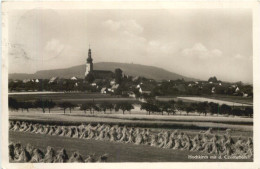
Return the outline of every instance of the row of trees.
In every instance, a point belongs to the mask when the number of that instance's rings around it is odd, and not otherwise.
[[[187,116],[190,113],[194,113],[196,112],[200,114],[204,114],[206,116],[208,113],[213,114],[218,114],[216,115],[223,114],[241,116],[245,116],[252,117],[253,115],[253,108],[251,107],[242,108],[234,107],[229,106],[225,104],[220,105],[216,103],[210,102],[211,103],[205,102],[191,102],[193,103],[183,102],[181,99],[176,102],[172,100],[172,101],[165,102],[152,100],[148,100],[147,103],[142,103],[141,105],[141,109],[147,111],[150,116],[150,113],[162,113],[162,116],[165,111],[168,115],[171,114],[175,114],[178,112],[182,113],[182,111],[186,112]]]
[[[195,113],[196,112],[200,114],[204,114],[206,116],[208,113],[213,114],[223,114],[241,116],[246,116],[253,117],[253,108],[251,107],[242,108],[232,107],[225,104],[220,105],[212,102],[208,103],[209,102],[200,102],[196,103],[196,102],[189,103],[179,100],[176,102],[172,100],[167,102],[161,101],[157,101],[153,99],[149,99],[146,103],[141,103],[141,110],[145,110],[149,115],[152,113],[161,113],[162,115],[166,112],[169,116],[171,114],[175,114],[178,112],[186,112],[187,115],[191,113]],[[106,102],[99,103],[91,102],[87,102],[79,105],[69,102],[64,102],[56,103],[51,100],[47,100],[39,99],[33,102],[26,102],[22,101],[20,102],[13,98],[9,97],[9,108],[12,110],[16,110],[20,109],[29,111],[29,109],[34,108],[38,108],[42,109],[42,112],[45,113],[45,110],[48,109],[50,114],[50,110],[56,106],[62,108],[65,113],[68,108],[70,112],[76,107],[80,107],[78,108],[86,113],[88,111],[93,115],[95,111],[98,112],[102,112],[106,113],[108,111],[112,112],[113,110],[117,111],[122,110],[123,114],[127,111],[131,113],[131,110],[135,108],[132,103],[126,102],[120,102],[116,103]]]
[[[42,112],[45,113],[45,110],[48,109],[50,114],[50,110],[56,106],[62,108],[65,115],[66,110],[69,109],[71,114],[72,109],[79,106],[81,110],[85,112],[86,114],[86,111],[90,111],[91,114],[94,114],[95,111],[99,112],[102,111],[105,113],[109,110],[111,114],[112,110],[119,111],[121,109],[124,115],[125,111],[130,111],[135,108],[134,107],[131,103],[127,102],[119,102],[115,104],[107,102],[104,102],[97,104],[94,102],[87,102],[80,105],[75,104],[70,102],[64,102],[56,103],[51,100],[43,99],[39,99],[33,102],[29,101],[18,101],[15,99],[11,97],[9,97],[9,108],[13,111],[18,111],[20,108],[22,111],[27,110],[28,113],[30,109],[34,108],[38,108],[42,109]]]
[[[63,102],[58,104],[54,102],[51,100],[43,99],[39,99],[33,102],[29,101],[17,101],[16,99],[9,97],[9,108],[13,111],[18,111],[20,108],[22,111],[27,110],[28,113],[30,111],[28,110],[34,108],[38,108],[42,109],[42,112],[45,113],[47,108],[50,114],[50,110],[56,106],[61,107],[64,111],[65,114],[65,110],[69,108],[71,113],[71,109],[73,109],[77,106],[75,104],[68,102]]]
[[[16,110],[21,109],[23,112],[23,110],[27,110],[28,113],[29,109],[34,108],[41,108],[44,113],[45,113],[45,110],[48,109],[50,113],[50,110],[56,106],[56,103],[51,100],[47,100],[47,99],[45,100],[39,99],[33,102],[29,101],[18,101],[15,99],[11,97],[9,97],[9,108],[12,110]]]
[[[127,102],[119,102],[115,104],[107,102],[99,103],[101,104],[96,104],[93,102],[87,102],[89,103],[85,103],[80,106],[80,110],[83,110],[86,114],[86,111],[90,111],[91,114],[94,114],[94,111],[99,111],[97,112],[103,111],[105,114],[107,110],[109,110],[111,114],[112,110],[113,110],[117,111],[122,110],[123,114],[127,111],[131,112],[132,109],[134,109],[134,107],[131,103]]]

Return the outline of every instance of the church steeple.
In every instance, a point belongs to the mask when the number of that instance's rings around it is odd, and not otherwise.
[[[90,45],[89,46],[88,54],[87,63],[92,63],[93,60],[91,56],[91,52]]]
[[[90,47],[89,45],[88,56],[86,63],[86,69],[85,76],[86,76],[91,72],[93,72],[93,60],[91,54],[92,56]]]

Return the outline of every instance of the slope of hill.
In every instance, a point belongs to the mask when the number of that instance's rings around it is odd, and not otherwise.
[[[137,64],[120,63],[112,62],[100,62],[94,64],[94,70],[109,70],[114,72],[115,68],[120,68],[123,72],[124,74],[132,76],[140,76],[145,77],[150,79],[161,80],[167,80],[172,79],[170,80],[182,79],[182,78],[187,81],[193,80],[197,80],[192,78],[191,78],[180,75],[157,67],[152,66],[148,66]],[[17,73],[13,74],[9,74],[9,79],[15,79],[20,80],[25,79],[38,78],[45,79],[50,78],[56,76],[63,78],[70,78],[74,76],[81,78],[85,77],[84,76],[85,69],[85,65],[78,65],[80,66],[76,66],[68,68],[62,69],[44,70],[38,71],[34,74],[21,74]]]

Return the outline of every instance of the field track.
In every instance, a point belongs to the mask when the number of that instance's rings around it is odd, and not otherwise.
[[[187,161],[194,162],[204,162],[208,161],[211,162],[215,162],[219,160],[195,160],[187,159],[188,155],[207,155],[196,152],[184,151],[176,150],[164,149],[143,145],[136,145],[120,143],[114,143],[106,141],[88,140],[79,139],[75,138],[70,138],[55,136],[17,132],[9,131],[9,141],[14,142],[19,142],[24,145],[28,143],[37,148],[44,149],[48,146],[54,147],[55,151],[64,147],[67,151],[68,155],[70,156],[72,152],[78,151],[85,158],[87,157],[83,155],[89,154],[95,153],[97,155],[101,155],[105,153],[109,153],[108,162],[183,162]],[[233,161],[231,160],[221,160],[225,162]],[[232,160],[238,162],[242,160],[234,160]],[[253,160],[243,160],[245,162]]]

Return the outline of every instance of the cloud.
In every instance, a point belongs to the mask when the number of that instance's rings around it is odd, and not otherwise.
[[[201,59],[205,59],[212,58],[220,57],[222,56],[222,52],[220,50],[216,49],[211,50],[207,49],[204,45],[200,43],[197,43],[192,46],[194,47],[184,49],[181,53],[185,56],[192,57],[196,57]]]
[[[143,27],[140,25],[134,20],[119,21],[107,20],[104,23],[103,21],[103,26],[104,26],[111,30],[112,31],[120,31],[132,33],[139,34],[143,32]]]
[[[48,55],[45,59],[49,59],[50,57],[54,57],[59,55],[62,51],[64,49],[65,45],[61,43],[58,39],[54,39],[54,38],[50,40],[46,43],[45,48],[44,48]]]

